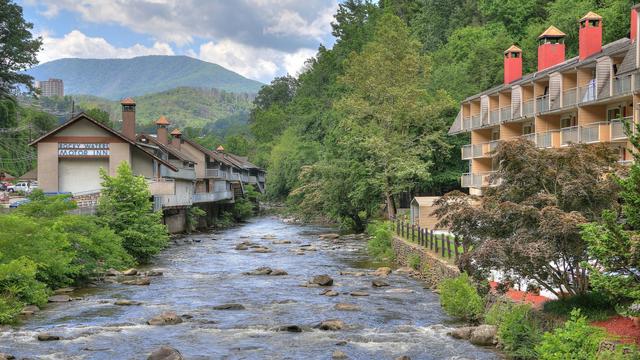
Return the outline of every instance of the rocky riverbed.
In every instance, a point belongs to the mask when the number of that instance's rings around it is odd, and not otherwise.
[[[332,229],[286,224],[274,217],[255,218],[245,225],[220,232],[183,237],[160,255],[153,266],[134,275],[112,274],[117,279],[94,288],[65,293],[72,301],[52,303],[17,327],[0,329],[0,353],[11,354],[17,358],[76,359],[180,359],[170,348],[178,349],[184,359],[499,359],[494,350],[472,346],[468,342],[448,337],[450,319],[441,311],[437,297],[420,282],[398,272],[376,271],[377,266],[368,260],[363,238],[326,235]]]

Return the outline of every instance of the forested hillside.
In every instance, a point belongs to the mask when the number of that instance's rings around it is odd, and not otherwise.
[[[214,88],[230,92],[243,93],[256,93],[262,85],[261,83],[244,77],[219,65],[185,56],[143,56],[129,59],[61,59],[42,64],[30,69],[26,73],[32,76],[37,80],[45,80],[51,77],[63,79],[66,94],[99,96],[114,100],[129,96],[137,96],[164,91],[178,87],[193,87]]]
[[[456,187],[465,165],[460,159],[460,145],[470,141],[463,136],[448,136],[446,132],[458,112],[460,100],[502,82],[503,52],[514,42],[523,49],[524,71],[531,72],[536,66],[537,36],[552,24],[566,33],[567,58],[576,55],[578,44],[578,19],[589,11],[595,11],[604,17],[604,43],[628,36],[631,1],[557,0],[453,0],[383,0],[378,3],[356,0],[341,3],[332,28],[337,41],[332,49],[321,48],[298,78],[278,78],[258,93],[250,120],[256,143],[252,157],[269,170],[269,192],[272,197],[287,200],[291,207],[304,213],[325,215],[360,231],[370,219],[385,209],[392,216],[402,193],[437,195]]]

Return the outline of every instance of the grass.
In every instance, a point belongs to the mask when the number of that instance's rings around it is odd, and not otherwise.
[[[594,292],[583,295],[578,295],[567,298],[549,301],[544,304],[543,311],[548,314],[564,318],[568,318],[573,309],[580,309],[582,315],[583,315],[590,321],[598,321],[605,320],[616,314],[614,305],[607,301],[604,296],[595,292]]]

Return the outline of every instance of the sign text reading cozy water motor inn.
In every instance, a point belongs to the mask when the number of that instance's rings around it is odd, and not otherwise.
[[[58,143],[58,157],[102,157],[110,155],[109,144],[107,143]]]

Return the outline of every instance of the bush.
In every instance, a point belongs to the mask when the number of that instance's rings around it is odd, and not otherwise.
[[[395,258],[392,246],[392,241],[393,235],[392,224],[388,222],[374,221],[367,226],[367,232],[371,237],[367,244],[367,247],[369,254],[379,260],[386,260],[391,261]]]
[[[568,317],[573,309],[580,309],[582,315],[586,317],[589,320],[594,321],[605,320],[616,313],[615,306],[608,301],[607,297],[597,292],[593,292],[582,295],[578,295],[546,302],[543,308],[544,312],[562,317]]]
[[[233,225],[234,223],[234,219],[232,213],[228,211],[223,211],[219,218],[215,219],[214,227],[222,229],[227,228]]]
[[[597,359],[599,345],[605,338],[605,334],[604,330],[588,325],[587,319],[578,308],[571,311],[570,318],[562,327],[558,328],[552,332],[545,333],[540,344],[535,349],[540,360],[555,360],[559,359],[588,360]]]
[[[7,324],[14,323],[22,309],[25,305],[30,304],[42,305],[46,303],[48,294],[46,285],[36,280],[37,266],[34,262],[25,257],[21,257],[4,264],[0,264],[0,324]]]
[[[186,223],[187,232],[190,233],[195,230],[196,230],[200,218],[206,216],[206,212],[202,209],[196,206],[193,206],[189,208],[187,212]]]
[[[498,300],[493,304],[490,307],[486,312],[484,316],[484,322],[485,324],[498,326],[503,320],[504,315],[512,309],[513,303],[503,298],[498,298]]]
[[[498,338],[503,347],[503,351],[508,355],[514,358],[523,359],[536,359],[537,357],[534,348],[540,342],[541,336],[541,332],[537,323],[534,318],[531,307],[527,304],[512,304],[509,309],[500,316],[500,321],[498,325]]]
[[[0,324],[10,324],[15,323],[18,316],[24,307],[24,303],[21,302],[10,296],[6,296],[2,295],[0,298]]]
[[[461,320],[470,321],[477,321],[481,316],[484,309],[483,301],[467,274],[464,273],[455,278],[443,280],[438,286],[440,293],[440,300],[445,312],[451,316]]]
[[[234,204],[232,210],[232,215],[235,221],[242,221],[247,219],[251,217],[254,213],[254,205],[249,199],[242,197],[244,198],[237,199]]]
[[[419,255],[415,254],[411,254],[408,259],[408,265],[415,270],[419,270],[420,268],[421,263],[421,259]]]

